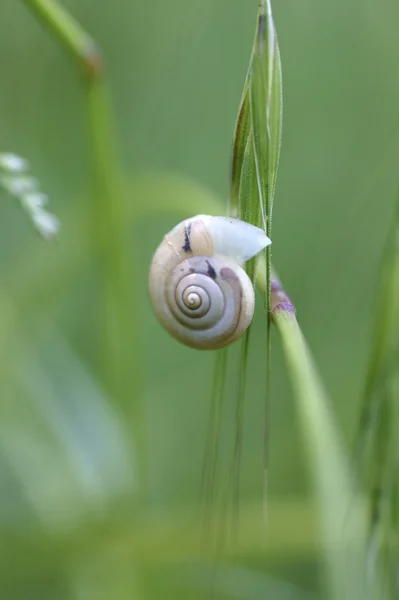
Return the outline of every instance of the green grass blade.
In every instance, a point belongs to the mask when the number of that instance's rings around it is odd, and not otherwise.
[[[397,491],[399,480],[399,453],[397,447],[399,428],[398,400],[399,396],[399,206],[398,206],[381,265],[381,276],[376,288],[375,310],[376,314],[372,339],[372,346],[363,394],[363,406],[358,434],[355,458],[364,477],[366,489],[369,497],[369,546],[368,561],[369,575],[372,579],[379,564],[384,571],[385,579],[393,597],[399,593],[399,584],[397,575],[399,523],[397,512]]]
[[[236,409],[236,424],[233,461],[232,470],[233,494],[233,532],[237,532],[238,528],[240,492],[240,471],[242,451],[244,423],[244,408],[246,388],[247,378],[248,354],[250,331],[249,329],[245,335],[241,344],[239,382],[238,387]]]
[[[244,191],[245,180],[252,181],[253,177],[248,176],[249,165],[245,165],[245,161],[249,159],[250,149],[252,150],[252,140],[248,86],[248,78],[245,83],[241,104],[235,128],[234,138],[233,153],[231,168],[231,186],[228,211],[232,216],[239,217],[244,220],[251,220],[247,212],[250,204],[242,200],[255,194],[255,188],[250,195]]]
[[[272,214],[280,152],[282,127],[282,74],[279,47],[272,13],[270,0],[262,0],[259,5],[257,25],[253,47],[235,130],[231,175],[232,176],[230,206],[231,214],[260,227],[264,229],[269,238],[272,238]],[[267,313],[267,354],[265,416],[265,477],[265,499],[267,487],[270,388],[271,372],[271,336],[270,332],[271,278],[271,245],[265,250],[266,262],[266,274],[265,301]],[[254,282],[254,268],[249,275]],[[241,343],[249,344],[247,339]]]
[[[22,0],[34,14],[54,36],[56,40],[62,42],[66,48],[82,65],[87,73],[93,75],[97,75],[101,72],[103,67],[100,49],[95,41],[89,33],[59,4],[54,0]]]
[[[123,408],[127,417],[135,428],[136,442],[140,447],[140,454],[144,461],[143,427],[141,421],[140,347],[137,335],[139,315],[134,293],[135,269],[132,263],[129,224],[126,218],[126,196],[125,183],[115,137],[113,118],[100,50],[94,40],[66,10],[54,0],[22,0],[26,5],[54,36],[76,58],[86,74],[85,85],[89,141],[91,145],[92,181],[92,198],[91,209],[93,262],[99,266],[98,322],[101,326],[102,341],[98,346],[100,370],[109,393]],[[142,478],[146,468],[142,466]]]
[[[232,176],[230,205],[232,212],[254,224],[263,227],[270,238],[271,234],[271,216],[275,191],[281,143],[282,119],[282,80],[281,63],[276,31],[273,19],[269,0],[262,0],[259,7],[257,25],[251,58],[245,83],[235,131],[231,176]],[[254,177],[256,184],[249,190],[247,180],[253,182]],[[255,174],[251,171],[255,168]]]
[[[266,0],[260,4],[258,19],[258,27],[254,45],[249,86],[249,99],[252,130],[252,137],[258,192],[258,207],[254,206],[257,224],[264,227],[268,237],[272,240],[272,213],[275,191],[281,143],[282,123],[282,75],[280,55],[276,31],[272,14],[270,0]],[[264,485],[265,489],[264,494],[266,501],[267,488],[269,425],[269,408],[271,389],[271,335],[270,318],[271,296],[271,268],[272,246],[267,246],[266,251],[266,279],[267,283],[265,302],[268,313],[267,332],[267,367],[265,409]]]
[[[257,224],[263,225],[268,236],[271,237],[271,226],[272,212],[281,142],[282,110],[282,87],[281,64],[276,32],[272,16],[270,2],[261,3],[258,18],[258,28],[254,46],[249,83],[249,94],[250,114],[253,136],[252,135],[257,178],[259,202]]]
[[[210,412],[208,422],[203,470],[202,491],[205,513],[205,533],[209,534],[209,515],[211,514],[213,505],[220,444],[222,412],[225,390],[228,349],[221,349],[216,355],[214,366],[211,401],[210,402]],[[209,542],[206,538],[205,543]]]
[[[292,384],[303,437],[308,450],[308,455],[316,493],[321,531],[321,540],[326,562],[327,587],[330,597],[334,600],[345,598],[383,598],[380,594],[374,596],[374,590],[368,587],[365,576],[365,523],[362,512],[359,507],[359,495],[353,487],[349,463],[346,457],[345,449],[332,412],[330,403],[318,374],[306,342],[296,319],[295,308],[278,281],[274,281],[272,289],[272,309],[273,319],[279,332]]]

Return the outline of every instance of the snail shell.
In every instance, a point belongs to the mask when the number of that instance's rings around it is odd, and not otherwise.
[[[241,265],[264,249],[271,242],[262,229],[233,218],[198,215],[179,224],[166,235],[154,255],[149,274],[149,293],[154,311],[160,322],[171,335],[185,345],[199,349],[218,349],[228,345],[241,336],[251,323],[254,311],[254,291],[251,281]]]

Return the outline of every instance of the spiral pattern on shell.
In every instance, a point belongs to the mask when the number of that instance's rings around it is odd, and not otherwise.
[[[166,236],[153,257],[149,275],[149,292],[154,311],[164,328],[174,337],[185,345],[199,349],[216,349],[225,347],[242,335],[251,322],[254,310],[254,291],[251,281],[237,260],[243,255],[242,249],[243,243],[257,246],[255,252],[252,247],[250,254],[258,252],[270,242],[262,230],[237,220],[220,217],[199,216],[180,223]],[[260,236],[258,241],[252,237],[248,242],[245,237],[249,233]]]

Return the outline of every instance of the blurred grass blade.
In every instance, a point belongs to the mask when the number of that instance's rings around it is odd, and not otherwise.
[[[210,411],[206,439],[204,464],[203,469],[202,490],[205,513],[205,532],[208,533],[209,529],[209,520],[213,505],[217,469],[218,467],[219,450],[221,433],[222,410],[225,391],[227,359],[228,355],[228,348],[217,352],[214,364],[213,380],[212,385],[212,394],[210,402]],[[209,541],[205,539],[205,544]]]
[[[335,600],[358,598],[382,598],[381,594],[374,597],[372,590],[366,584],[364,574],[364,560],[365,524],[359,502],[359,496],[353,488],[349,465],[345,455],[345,450],[331,410],[330,403],[320,380],[307,345],[296,319],[295,308],[278,281],[274,279],[272,287],[272,316],[280,335],[287,363],[288,371],[291,379],[303,436],[306,444],[316,493],[321,529],[321,540],[326,560],[329,593],[331,598]],[[354,497],[356,505],[352,507],[348,526],[348,510]]]
[[[25,323],[12,298],[2,293],[0,297],[1,316],[0,335],[7,350],[7,358],[1,361],[2,401],[0,407],[0,461],[17,485],[9,485],[2,493],[3,503],[0,510],[0,522],[5,523],[4,507],[10,506],[9,518],[21,522],[36,520],[42,530],[50,531],[63,530],[67,524],[70,528],[104,512],[114,500],[125,495],[134,498],[134,458],[130,433],[121,415],[59,332],[52,332],[50,351],[37,338],[34,344],[25,333]],[[23,503],[15,501],[18,496],[24,499]]]
[[[46,27],[54,36],[56,40],[62,42],[69,51],[74,55],[83,66],[87,73],[93,75],[99,74],[102,69],[102,61],[100,49],[95,41],[89,33],[55,0],[22,0],[27,6],[43,23]]]
[[[247,330],[241,344],[239,381],[238,385],[236,409],[236,426],[232,472],[233,494],[233,520],[232,524],[234,534],[238,529],[240,490],[240,471],[244,425],[244,407],[247,379],[248,355],[250,330]]]
[[[54,0],[22,0],[32,12],[78,61],[85,74],[85,86],[92,168],[91,212],[93,260],[99,267],[99,291],[97,308],[101,339],[98,348],[98,359],[108,392],[122,407],[135,430],[135,440],[140,446],[140,457],[144,462],[144,428],[142,422],[140,402],[141,393],[140,360],[141,355],[137,333],[138,309],[134,292],[135,272],[131,250],[129,223],[125,216],[127,206],[125,184],[115,137],[115,130],[101,53],[96,42],[64,8]],[[141,479],[145,474],[145,465],[141,464]]]
[[[377,285],[375,305],[376,313],[372,343],[372,347],[363,395],[363,406],[357,442],[356,459],[364,476],[370,505],[369,546],[368,566],[369,575],[372,579],[378,564],[382,567],[393,598],[399,594],[399,580],[397,570],[399,555],[398,537],[399,533],[399,522],[397,509],[399,477],[399,454],[398,450],[399,422],[398,402],[399,398],[399,202],[389,235],[381,265],[381,276]]]

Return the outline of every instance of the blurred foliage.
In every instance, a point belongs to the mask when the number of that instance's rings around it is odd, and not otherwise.
[[[0,381],[1,597],[13,599],[162,598],[204,598],[214,589],[214,598],[319,598],[320,534],[316,526],[307,467],[279,345],[274,343],[268,528],[262,528],[263,361],[264,329],[262,302],[258,303],[249,349],[249,384],[242,457],[242,514],[238,540],[225,546],[222,568],[207,571],[201,563],[199,493],[213,355],[189,350],[171,339],[153,318],[147,297],[147,271],[155,246],[177,220],[219,205],[222,213],[228,196],[232,133],[253,40],[256,0],[234,3],[224,0],[152,2],[69,0],[65,5],[98,41],[104,53],[121,150],[128,201],[124,217],[129,233],[137,329],[131,343],[132,368],[140,372],[143,413],[138,433],[129,406],[129,388],[123,405],[107,393],[99,355],[101,328],[96,265],[93,259],[93,227],[104,218],[100,201],[97,214],[91,198],[91,153],[83,74],[19,1],[4,0],[0,19],[0,117],[0,151],[13,151],[27,158],[51,200],[51,207],[62,223],[59,240],[48,246],[36,235],[15,204],[3,201],[0,226],[0,338],[1,342]],[[284,132],[274,214],[273,261],[298,309],[298,315],[332,400],[347,443],[352,439],[371,340],[371,301],[397,189],[398,113],[399,82],[395,77],[399,48],[396,26],[399,8],[393,0],[378,5],[370,0],[328,3],[290,1],[273,6],[284,71]],[[230,460],[235,407],[227,406],[223,424],[225,464]],[[139,495],[137,473],[143,444],[145,448],[145,491]],[[228,384],[234,387],[234,373],[229,373]]]
[[[380,280],[375,292],[375,320],[373,334],[373,340],[363,394],[363,405],[357,442],[357,453],[358,473],[363,475],[368,494],[370,519],[368,553],[368,573],[373,576],[377,568],[385,570],[385,581],[393,597],[397,595],[399,589],[398,568],[399,550],[398,543],[399,530],[398,515],[398,454],[397,449],[398,415],[397,406],[399,394],[399,205],[388,237],[381,268]]]

